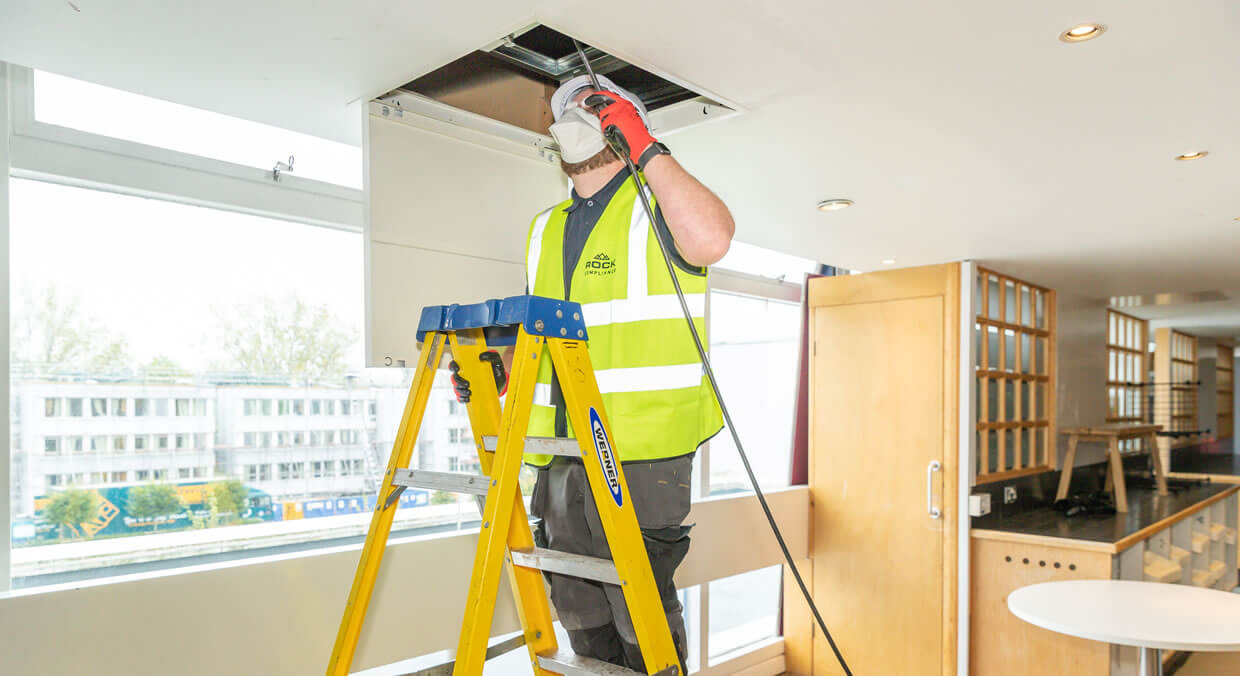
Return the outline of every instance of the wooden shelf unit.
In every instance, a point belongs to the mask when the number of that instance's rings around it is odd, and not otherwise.
[[[1149,336],[1148,321],[1113,310],[1107,309],[1107,359],[1108,365],[1107,388],[1107,423],[1142,423],[1148,420],[1147,390],[1144,385],[1148,380],[1148,352]],[[1153,450],[1142,448],[1143,439],[1130,439],[1122,442],[1121,449],[1123,453]]]
[[[1056,308],[1055,291],[978,266],[974,292],[979,302],[975,323],[978,449],[976,482],[980,484],[1054,469],[1056,464],[1055,399],[1056,371]]]
[[[1162,426],[1164,432],[1186,432],[1198,429],[1198,416],[1197,395],[1199,391],[1198,337],[1168,328],[1159,328],[1154,331],[1155,341],[1153,422]],[[1200,442],[1199,436],[1184,436],[1159,437],[1159,448],[1163,456],[1164,466],[1170,466],[1170,450]]]

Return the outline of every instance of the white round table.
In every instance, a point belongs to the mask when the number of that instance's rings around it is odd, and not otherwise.
[[[1067,635],[1098,641],[1141,648],[1141,674],[1161,675],[1161,649],[1196,651],[1240,651],[1240,595],[1179,584],[1110,580],[1074,580],[1031,585],[1012,592],[1007,599],[1008,608],[1016,617],[1039,627]]]

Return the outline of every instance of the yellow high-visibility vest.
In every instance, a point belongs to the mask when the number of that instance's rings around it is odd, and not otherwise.
[[[590,233],[572,276],[569,300],[581,303],[588,332],[589,353],[621,462],[664,459],[690,454],[722,428],[722,415],[701,364],[656,239],[642,206],[637,201],[637,188],[631,177],[618,189]],[[570,199],[542,212],[532,222],[526,248],[528,293],[564,299],[564,233]],[[555,408],[552,404],[552,371],[550,358],[544,351],[535,391],[535,398],[528,431],[529,436],[555,436]],[[707,341],[704,317],[708,278],[675,269],[700,337]],[[551,456],[526,454],[525,461],[541,467],[551,461]],[[574,437],[570,422],[567,436]]]

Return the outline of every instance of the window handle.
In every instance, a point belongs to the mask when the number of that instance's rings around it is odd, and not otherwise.
[[[937,460],[932,460],[929,464],[926,471],[927,481],[927,508],[930,519],[937,519],[941,518],[941,512],[938,508],[934,506],[933,493],[933,474],[941,469],[941,463]]]

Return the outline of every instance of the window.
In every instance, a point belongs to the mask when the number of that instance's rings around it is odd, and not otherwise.
[[[324,478],[331,478],[335,476],[335,468],[336,462],[330,460],[324,462]]]
[[[309,434],[309,445],[314,446],[322,446],[322,431],[310,431]]]
[[[137,481],[145,481],[150,479],[150,470],[136,470],[135,475]]]
[[[127,416],[127,399],[119,398],[117,399],[112,399],[112,415],[115,416],[122,417]]]
[[[93,452],[103,452],[108,450],[108,437],[105,435],[95,435],[90,438],[90,450]]]
[[[269,464],[264,464],[260,466],[260,481],[270,481],[272,477],[272,466]]]
[[[191,469],[187,467],[183,467],[178,469],[178,478],[183,479],[187,479],[191,477]]]
[[[294,176],[361,189],[361,148],[355,146],[119,90],[36,70],[34,76],[34,117],[42,122],[259,169],[270,172],[276,161],[287,161],[290,154],[294,157]],[[90,111],[82,110],[81,101],[91,101]]]
[[[45,417],[56,417],[62,414],[61,402],[62,400],[58,398],[44,398],[44,413]]]
[[[352,460],[353,471],[354,475],[359,476],[363,476],[363,460],[359,459]]]
[[[710,295],[710,357],[736,426],[763,488],[788,486],[797,385],[797,370],[801,328],[801,311],[799,303],[714,291]],[[725,430],[710,440],[709,484],[711,495],[752,489],[730,434]]]
[[[258,480],[258,465],[249,464],[245,466],[246,470],[246,480],[253,482]]]
[[[324,433],[324,444],[328,446],[332,446],[336,445],[336,430],[325,430]]]
[[[124,471],[113,471],[111,474],[111,483],[120,483],[128,481],[128,472]]]
[[[272,433],[268,432],[262,432],[260,436],[261,444],[262,448],[270,448],[272,445]]]
[[[254,399],[245,399],[243,403],[243,416],[254,416],[258,414],[258,401]]]
[[[80,398],[70,398],[65,401],[67,401],[68,415],[72,417],[82,417],[83,413],[83,400]]]
[[[291,408],[291,400],[282,399],[278,401],[278,416],[286,416],[290,414]]]
[[[106,483],[106,473],[102,472],[91,472],[89,479],[90,484],[101,484]]]
[[[193,415],[197,417],[203,417],[207,415],[207,399],[198,398],[193,400]]]
[[[142,451],[149,448],[149,438],[144,435],[134,435],[134,451]]]
[[[341,415],[350,415],[350,400],[340,400],[340,411]]]
[[[191,447],[192,442],[192,438],[190,434],[177,434],[175,442],[177,450],[187,449]]]
[[[323,462],[319,461],[314,461],[316,462],[312,462],[312,472],[314,478],[323,478]]]
[[[324,401],[324,408],[326,415],[335,415],[335,400],[330,399]]]
[[[206,433],[196,433],[194,436],[195,448],[205,450],[209,447]]]
[[[273,407],[271,399],[265,399],[261,401],[261,414],[264,416],[271,416]]]
[[[104,416],[108,415],[108,409],[107,405],[108,401],[106,398],[91,398],[91,416],[96,417]]]
[[[45,475],[45,484],[49,487],[53,487],[62,485],[62,479],[60,475],[55,474]]]
[[[455,415],[459,413],[461,408],[460,404],[454,400],[450,400],[448,403],[448,411],[450,415]]]
[[[709,655],[712,660],[725,654],[778,635],[781,591],[782,587],[782,566],[773,566],[709,582]]]
[[[154,411],[154,415],[160,417],[168,417],[170,414],[169,400],[163,398],[153,399]]]
[[[292,444],[295,446],[302,446],[305,442],[305,435],[302,431],[297,431],[292,433]]]
[[[994,481],[1013,476],[1051,470],[1055,462],[1054,412],[1055,408],[1054,350],[1056,335],[1055,292],[979,267],[973,292],[979,303],[974,335],[977,353],[977,431],[979,436],[976,483]]]
[[[278,478],[281,480],[287,480],[291,478],[291,463],[278,463]]]
[[[126,436],[122,435],[114,435],[112,438],[112,451],[122,452],[127,450]]]
[[[78,454],[84,450],[84,441],[82,436],[73,436],[71,437],[65,437],[65,448]]]
[[[290,432],[277,432],[277,447],[286,447],[290,445]]]
[[[347,460],[340,460],[340,476],[345,477],[351,476],[351,463]]]
[[[44,452],[47,454],[56,454],[60,452],[60,440],[56,437],[46,437],[44,440]]]
[[[134,416],[147,416],[151,415],[150,400],[143,398],[134,398]]]
[[[155,435],[155,448],[163,450],[169,448],[169,435]]]
[[[152,471],[152,478],[156,481],[163,481],[167,480],[168,476],[168,469],[156,469]]]
[[[243,436],[243,446],[248,447],[255,447],[257,442],[257,433],[253,432],[246,432]]]
[[[297,462],[292,464],[292,479],[299,479],[303,478],[305,462]]]
[[[292,407],[293,415],[300,416],[304,416],[304,400],[297,399],[299,400],[293,400]]]
[[[186,416],[190,416],[192,413],[191,404],[189,399],[179,398],[175,400],[175,415],[179,417]]]
[[[314,416],[321,415],[322,413],[322,401],[317,399],[311,401],[310,414]]]
[[[193,467],[192,470],[192,478],[205,478],[207,475],[207,467]]]

